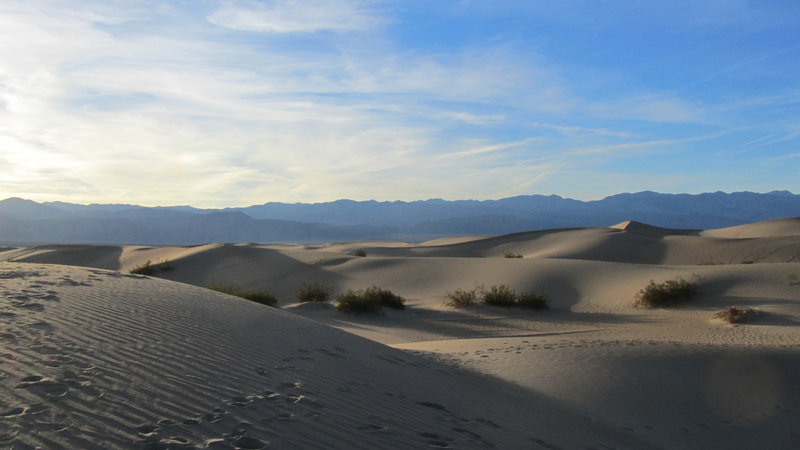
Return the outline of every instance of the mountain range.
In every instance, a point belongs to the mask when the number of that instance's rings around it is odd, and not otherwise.
[[[553,195],[525,195],[496,200],[466,200],[450,201],[438,199],[406,202],[388,202],[340,200],[324,203],[269,203],[240,208],[200,209],[187,206],[153,207],[119,204],[99,204],[83,205],[60,202],[39,203],[19,198],[0,200],[0,241],[6,245],[25,245],[49,243],[135,244],[150,245],[189,245],[213,242],[306,243],[379,239],[417,241],[456,235],[498,235],[542,229],[609,226],[629,219],[667,228],[694,229],[719,228],[778,218],[800,216],[800,196],[787,191],[686,194],[666,194],[646,191],[618,194],[594,201],[581,201]]]

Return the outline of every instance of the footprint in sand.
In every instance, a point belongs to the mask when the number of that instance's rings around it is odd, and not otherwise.
[[[6,418],[17,417],[22,415],[26,412],[26,408],[22,407],[15,407],[17,408],[12,408],[12,409],[2,413],[0,413],[0,418]]]
[[[218,422],[220,420],[228,413],[222,409],[218,408],[216,408],[213,412],[205,415],[204,418],[207,422],[212,423]]]
[[[21,383],[14,387],[18,389],[25,389],[40,395],[44,395],[47,397],[60,397],[65,396],[69,388],[66,384],[57,382],[51,379],[36,375],[32,375],[20,379]]]

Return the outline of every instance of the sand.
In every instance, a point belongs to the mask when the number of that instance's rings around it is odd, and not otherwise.
[[[718,230],[669,230],[629,221],[610,228],[550,230],[495,237],[474,236],[423,243],[354,242],[310,246],[294,245],[214,244],[192,247],[52,246],[0,251],[1,328],[0,446],[137,447],[345,448],[797,448],[800,444],[800,387],[794,381],[800,365],[800,219],[787,219]],[[331,304],[297,304],[294,292],[303,282],[322,282],[338,292],[377,284],[407,298],[407,309],[373,315],[349,315],[336,311]],[[523,291],[543,291],[551,297],[551,311],[534,311],[478,305],[460,309],[445,306],[447,292],[498,283]],[[635,294],[650,282],[680,278],[698,281],[699,296],[682,306],[649,310],[634,307]],[[202,288],[217,281],[275,293],[281,308],[271,308]],[[732,304],[754,308],[761,313],[749,323],[732,325],[714,317],[717,312]],[[147,262],[169,261],[170,269],[149,277],[129,275],[130,270]],[[367,257],[353,255],[362,248]]]

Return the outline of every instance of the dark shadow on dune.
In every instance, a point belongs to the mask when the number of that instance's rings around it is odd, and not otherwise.
[[[254,245],[226,244],[219,247],[171,261],[172,271],[159,273],[159,277],[196,286],[205,287],[212,283],[228,283],[240,288],[266,290],[275,295],[281,304],[296,303],[295,290],[304,282],[317,282],[334,287],[340,285],[345,278],[332,272],[324,270],[326,266],[340,264],[344,262],[338,259],[317,264],[307,263],[290,257],[277,250]]]
[[[52,264],[88,267],[109,270],[119,270],[120,266],[120,257],[122,253],[122,247],[118,246],[82,245],[44,245],[29,248],[30,252],[48,251],[43,253],[16,256],[13,260],[18,262]]]
[[[298,314],[331,326],[359,330],[368,331],[380,328],[382,333],[391,335],[390,330],[395,327],[417,335],[419,340],[465,339],[575,333],[598,329],[598,325],[617,325],[625,323],[648,323],[657,320],[640,316],[621,315],[606,313],[576,313],[568,311],[534,311],[512,307],[511,308],[476,305],[464,308],[441,310],[415,309],[411,307],[401,311],[386,311],[380,314],[372,314],[340,316],[326,311],[322,314],[315,314],[315,311],[293,311]]]

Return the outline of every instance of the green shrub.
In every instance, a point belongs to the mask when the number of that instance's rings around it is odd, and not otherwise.
[[[269,306],[276,306],[278,302],[275,296],[268,292],[263,290],[243,289],[227,283],[215,283],[207,285],[207,288],[216,291],[239,297]]]
[[[129,272],[132,274],[145,275],[149,276],[154,274],[156,270],[151,264],[149,260],[142,265],[137,266]]]
[[[366,257],[367,255],[365,250],[363,249],[358,249],[354,251],[354,255],[358,257]]]
[[[477,303],[479,288],[475,288],[468,290],[456,289],[453,293],[448,292],[446,295],[447,300],[446,305],[453,307],[462,308]]]
[[[530,292],[524,292],[526,293],[519,294],[516,301],[516,305],[523,308],[527,308],[537,310],[546,310],[550,309],[549,302],[550,304],[550,298],[546,293],[542,292],[538,293]]]
[[[403,309],[405,306],[405,300],[401,297],[388,290],[380,288],[376,286],[372,286],[363,290],[349,290],[336,298],[336,305],[337,309],[344,312],[357,313],[367,313],[380,311],[384,306],[394,309]]]
[[[520,254],[511,252],[507,252],[504,256],[506,258],[522,258],[524,257]]]
[[[453,293],[449,292],[446,295],[447,300],[445,304],[452,307],[461,308],[469,306],[478,303],[479,299],[481,303],[492,306],[512,307],[513,306],[538,310],[545,310],[549,309],[550,298],[545,292],[525,292],[517,295],[513,288],[505,285],[495,285],[488,289],[488,290],[483,285],[469,290],[456,289]]]
[[[515,291],[510,287],[501,284],[492,286],[489,291],[483,290],[483,303],[492,306],[501,306],[508,307],[516,305],[517,297]]]
[[[313,282],[311,283],[302,283],[296,292],[296,297],[298,301],[302,303],[309,302],[326,302],[329,298],[332,291],[331,287],[323,285],[317,282]]]
[[[758,315],[758,311],[751,308],[736,306],[730,306],[722,311],[714,315],[716,317],[732,324],[736,323],[740,323],[750,319]]]
[[[130,271],[131,274],[135,274],[151,276],[152,275],[159,271],[169,271],[173,269],[173,268],[169,261],[165,260],[160,263],[156,265],[151,265],[151,261],[149,260],[143,264],[136,267]]]
[[[688,281],[682,278],[672,280],[668,280],[660,283],[655,283],[652,279],[648,286],[644,288],[637,294],[636,298],[635,307],[655,308],[672,305],[686,301],[690,299],[696,295],[698,288],[697,282],[692,281]]]

